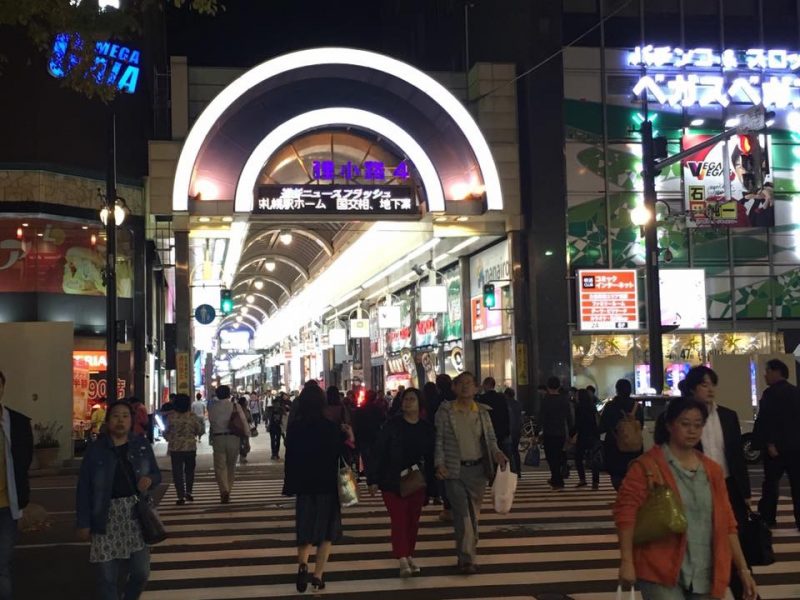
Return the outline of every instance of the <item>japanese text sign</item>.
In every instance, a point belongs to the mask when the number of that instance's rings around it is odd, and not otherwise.
[[[254,215],[278,215],[282,217],[289,215],[356,215],[362,218],[367,217],[382,219],[389,217],[400,217],[417,218],[419,214],[415,193],[411,187],[389,185],[381,186],[343,185],[334,184],[301,186],[289,185],[264,185],[258,187],[252,211]]]
[[[578,270],[579,310],[579,330],[604,330],[637,329],[639,324],[638,310],[636,270]]]

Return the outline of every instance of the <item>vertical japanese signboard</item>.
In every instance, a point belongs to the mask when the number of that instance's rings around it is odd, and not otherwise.
[[[190,367],[189,352],[178,352],[176,355],[176,389],[177,393],[186,394],[190,394]]]
[[[598,269],[600,270],[578,270],[578,282],[579,330],[607,330],[636,329],[639,323],[637,293],[637,282],[636,271],[631,269],[619,270]]]

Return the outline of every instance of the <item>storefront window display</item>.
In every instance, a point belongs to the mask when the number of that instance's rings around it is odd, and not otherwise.
[[[622,377],[634,382],[636,394],[652,392],[649,387],[649,349],[647,334],[621,335],[573,335],[572,342],[573,373],[572,384],[580,388],[593,384],[601,398],[613,396],[615,382]],[[671,394],[679,394],[678,385],[691,367],[712,362],[715,355],[731,354],[754,355],[783,350],[778,335],[767,332],[709,332],[705,333],[670,333],[662,336],[665,373],[665,384]]]

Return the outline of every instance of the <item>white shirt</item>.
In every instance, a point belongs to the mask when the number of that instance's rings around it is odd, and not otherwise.
[[[202,400],[195,400],[191,406],[192,412],[200,418],[204,418],[206,409],[205,401],[204,403]]]
[[[703,449],[703,453],[722,467],[725,478],[729,477],[729,471],[725,455],[725,450],[724,439],[719,415],[715,403],[708,404],[709,414],[706,423],[703,429],[701,441]]]

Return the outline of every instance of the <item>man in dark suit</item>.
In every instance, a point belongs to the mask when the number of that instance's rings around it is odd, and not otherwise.
[[[797,428],[800,417],[800,398],[797,387],[787,381],[789,373],[787,365],[778,359],[767,361],[764,376],[768,386],[763,393],[759,405],[759,410],[754,429],[754,440],[763,449],[764,473],[762,496],[758,508],[764,519],[772,526],[776,526],[776,519],[780,480],[785,471],[789,478],[794,509],[795,526],[800,530],[800,438]]]
[[[737,413],[730,409],[720,405],[715,400],[715,389],[718,382],[717,374],[710,368],[703,366],[691,368],[687,374],[684,384],[687,393],[695,399],[705,403],[708,408],[708,418],[703,428],[700,448],[703,453],[721,466],[724,473],[730,502],[739,527],[747,521],[751,489],[742,442],[741,429]],[[740,580],[734,568],[731,572],[730,588],[735,598],[739,600],[744,597]]]

